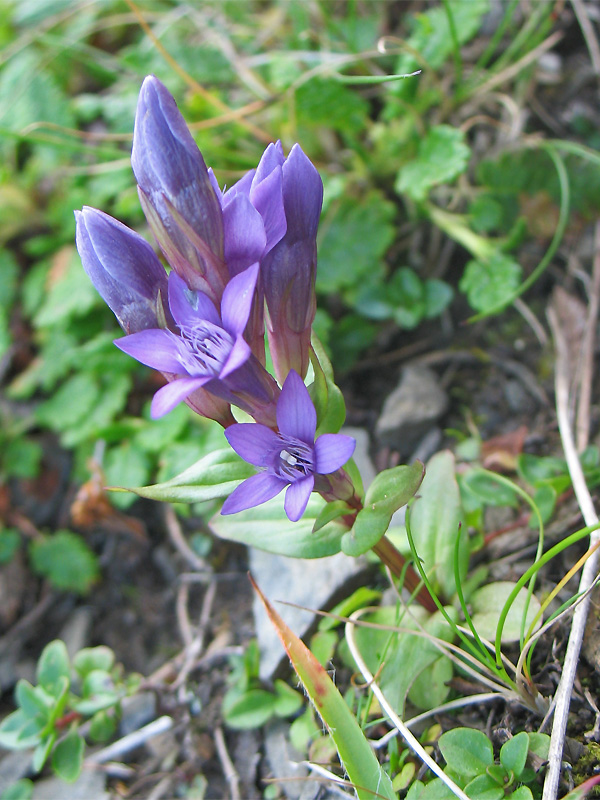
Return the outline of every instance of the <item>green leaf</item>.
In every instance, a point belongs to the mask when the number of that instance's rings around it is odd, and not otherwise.
[[[518,780],[525,766],[529,748],[529,738],[526,732],[521,732],[510,739],[503,744],[500,751],[500,762],[507,771],[512,771]]]
[[[81,372],[66,380],[50,398],[39,405],[35,412],[35,417],[38,423],[60,433],[75,427],[85,419],[93,410],[100,398],[100,386],[95,377],[86,372]]]
[[[356,556],[366,552],[375,545],[388,529],[392,515],[415,495],[423,479],[424,469],[420,461],[410,466],[404,465],[383,471],[377,475],[367,491],[364,501],[364,508],[358,512],[353,528],[342,538],[342,549],[347,555]]]
[[[112,737],[116,730],[117,725],[114,715],[110,715],[104,710],[100,710],[91,718],[90,725],[89,736],[92,741],[97,742],[106,742]]]
[[[41,307],[35,314],[34,323],[37,328],[54,326],[63,323],[68,319],[82,317],[99,304],[97,294],[89,278],[82,268],[80,259],[74,247],[70,251],[67,269],[47,287]]]
[[[502,800],[505,796],[504,789],[488,775],[484,774],[476,777],[465,786],[465,793],[475,800]]]
[[[530,485],[536,487],[555,478],[566,475],[568,471],[566,460],[554,457],[541,457],[526,453],[521,453],[517,458],[517,471],[520,477]]]
[[[292,632],[262,594],[256,585],[253,585],[308,695],[327,727],[338,751],[343,766],[355,788],[358,800],[371,800],[375,796],[391,800],[397,800],[390,778],[380,765],[355,717],[350,710],[344,699],[327,673],[300,639]]]
[[[445,656],[440,656],[428,666],[423,669],[415,678],[408,693],[408,700],[419,709],[428,710],[442,704],[446,699],[450,691],[450,682],[454,674],[454,669],[451,659]]]
[[[230,448],[223,448],[207,455],[175,477],[165,482],[149,486],[127,489],[140,496],[168,502],[196,503],[226,497],[245,479],[256,473],[255,469],[244,461]]]
[[[422,560],[424,568],[435,589],[448,599],[454,596],[456,589],[454,570],[455,550],[456,539],[460,535],[459,558],[458,568],[460,579],[464,580],[468,569],[469,551],[466,531],[461,526],[461,503],[460,494],[455,475],[455,466],[454,457],[450,451],[441,451],[431,458],[426,466],[425,476],[419,490],[418,496],[410,510],[410,525],[418,556]]]
[[[235,729],[252,729],[260,727],[274,715],[277,701],[274,694],[262,689],[252,689],[242,694],[234,703],[224,706],[224,717],[226,724]]]
[[[313,332],[311,339],[310,358],[314,373],[314,381],[310,388],[311,396],[317,412],[317,436],[326,433],[338,433],[344,422],[346,414],[344,398],[339,387],[335,384],[332,366],[322,345]]]
[[[385,606],[361,618],[367,622],[388,626],[398,625],[400,632],[367,627],[357,627],[355,633],[356,643],[371,672],[378,674],[378,682],[387,699],[399,715],[403,715],[406,699],[418,677],[440,659],[440,652],[433,642],[412,633],[421,625],[429,635],[448,642],[453,640],[454,634],[440,611],[430,616],[422,607],[415,607],[411,616],[405,615],[398,624],[397,611],[394,607]],[[416,686],[414,700],[423,703],[422,708],[429,709],[445,699],[450,689],[443,684],[448,678],[447,664],[429,673],[432,679],[439,678],[443,683],[430,687],[430,692],[423,691],[423,684]],[[451,617],[457,617],[454,609],[446,608]]]
[[[322,528],[330,522],[332,522],[348,514],[349,512],[349,506],[342,500],[329,502],[325,505],[315,521],[313,528],[313,533],[317,533]]]
[[[62,640],[54,640],[47,645],[43,650],[37,665],[37,681],[42,686],[51,694],[62,693],[65,679],[70,683],[70,664],[66,646]]]
[[[44,692],[43,687],[41,690],[37,687],[32,686],[26,679],[20,679],[16,685],[15,694],[15,698],[18,705],[27,717],[32,718],[37,717],[40,713],[44,720],[48,717],[52,704],[53,698]]]
[[[535,732],[528,732],[529,744],[529,751],[534,754],[547,761],[549,750],[550,740],[550,736],[546,734]]]
[[[56,740],[56,733],[53,731],[43,739],[34,750],[32,765],[34,771],[39,772],[41,771],[48,758]]]
[[[330,522],[316,532],[312,532],[314,525],[324,506],[324,500],[314,493],[310,497],[304,516],[297,522],[289,522],[283,507],[283,494],[268,502],[239,513],[225,516],[218,514],[212,517],[210,522],[211,530],[222,539],[239,542],[265,551],[298,558],[318,558],[338,553],[341,548],[341,539],[346,529],[335,522]]]
[[[522,271],[520,265],[510,256],[497,251],[486,261],[473,259],[467,263],[464,273],[459,283],[460,290],[466,294],[469,302],[473,309],[483,312],[500,305],[511,297],[519,286]]]
[[[425,303],[426,309],[425,316],[429,319],[433,318],[441,314],[451,302],[454,293],[452,287],[444,281],[436,279],[429,279],[425,281]]]
[[[6,788],[4,790],[0,795],[0,800],[31,800],[32,795],[33,793],[34,785],[31,780],[24,778],[25,779],[20,779]]]
[[[120,486],[127,483],[141,484],[151,478],[151,461],[147,453],[134,441],[126,439],[118,445],[111,447],[106,453],[104,461],[104,473],[106,481],[109,486]],[[126,509],[138,499],[133,492],[112,492],[111,500],[117,508]]]
[[[35,48],[24,48],[8,60],[0,76],[0,126],[18,131],[35,122],[46,121],[70,128],[75,125],[67,100],[47,66],[41,58],[42,51]]]
[[[442,755],[450,768],[461,776],[475,776],[484,774],[487,767],[493,763],[493,745],[484,733],[475,729],[462,727],[449,730],[441,736],[438,743]]]
[[[82,595],[87,594],[99,576],[98,561],[96,556],[89,548],[81,537],[69,531],[62,530],[57,532],[50,536],[32,541],[29,550],[32,566],[35,572],[47,578],[56,588],[74,592]]]
[[[419,144],[417,157],[403,166],[399,171],[395,187],[398,194],[406,194],[415,201],[423,201],[432,187],[445,183],[449,183],[465,171],[470,155],[470,149],[465,142],[464,132],[448,125],[439,125],[433,127]]]
[[[112,668],[114,664],[115,658],[114,652],[107,646],[101,645],[96,647],[84,648],[77,652],[73,659],[73,667],[81,678],[85,678],[92,670],[102,670],[108,673]]]
[[[41,716],[37,718],[35,728],[27,731],[27,736],[24,735],[28,726],[30,725],[31,719],[21,708],[5,717],[0,725],[0,746],[12,750],[28,749],[37,745],[40,740],[40,732],[44,726],[44,721]]]
[[[478,589],[471,595],[470,602],[473,623],[480,636],[489,640],[495,640],[500,613],[516,584],[506,581],[502,581],[488,584]],[[509,611],[502,632],[502,642],[507,643],[519,640],[521,635],[522,620],[528,596],[527,589],[523,588],[518,594]],[[526,633],[534,617],[539,613],[541,607],[538,599],[532,595],[530,599],[524,629]],[[539,619],[537,627],[542,623]]]
[[[21,537],[17,529],[5,528],[0,530],[0,564],[8,563],[16,553],[21,543]]]
[[[72,731],[56,745],[52,754],[52,768],[56,775],[67,783],[74,783],[80,775],[83,762],[83,757],[85,744],[83,739],[76,731]]]
[[[533,795],[530,788],[527,786],[519,786],[509,797],[513,800],[533,800]]]
[[[519,497],[516,491],[509,486],[496,480],[483,470],[477,468],[473,468],[463,475],[462,480],[469,490],[475,494],[482,501],[486,504],[492,506],[503,506],[516,507],[519,502]]]
[[[335,80],[320,78],[315,78],[305,82],[295,91],[296,108],[299,121],[310,126],[324,125],[331,130],[339,130],[342,134],[351,132],[356,133],[365,127],[369,114],[369,108],[368,104],[361,95],[345,87]]]
[[[453,43],[448,16],[444,8],[437,6],[422,13],[415,14],[411,21],[412,32],[407,43],[409,47],[421,54],[431,68],[438,69],[444,64],[453,51]],[[449,6],[459,44],[463,44],[470,40],[479,30],[482,18],[489,10],[489,0],[450,0]],[[411,54],[404,54],[399,58],[395,71],[399,73],[411,72],[421,65]]]
[[[396,207],[384,198],[383,193],[371,191],[362,199],[345,197],[325,215],[325,219],[320,229],[319,248],[319,266],[316,279],[317,292],[331,293],[345,288],[359,286],[362,280],[383,273],[382,257],[387,251],[394,239],[396,231],[393,221],[396,213]]]
[[[275,699],[274,711],[276,716],[283,718],[291,716],[295,714],[302,708],[303,702],[303,696],[282,680],[278,679],[274,681]]]

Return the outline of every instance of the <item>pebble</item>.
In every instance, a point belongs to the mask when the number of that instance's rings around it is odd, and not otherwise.
[[[427,367],[416,365],[410,365],[403,368],[398,387],[388,396],[376,425],[376,435],[381,444],[399,452],[404,456],[409,455],[448,408],[448,396],[441,386],[435,373]]]

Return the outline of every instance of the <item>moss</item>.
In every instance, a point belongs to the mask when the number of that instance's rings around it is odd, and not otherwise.
[[[572,776],[575,786],[577,786],[587,779],[598,773],[597,769],[600,762],[600,743],[591,742],[586,745],[582,755],[573,766]],[[600,797],[600,786],[595,786],[588,795],[588,797]]]

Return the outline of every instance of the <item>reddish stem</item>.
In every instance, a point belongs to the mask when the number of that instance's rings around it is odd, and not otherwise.
[[[406,560],[403,555],[399,552],[389,539],[384,535],[380,540],[372,549],[380,559],[390,570],[394,576],[399,577],[404,574],[404,586],[409,592],[413,593],[422,582],[420,577],[412,566],[407,564]],[[438,610],[434,600],[426,586],[421,585],[416,593],[415,598],[425,609],[432,613]]]

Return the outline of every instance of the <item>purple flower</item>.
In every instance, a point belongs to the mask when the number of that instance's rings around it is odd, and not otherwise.
[[[223,221],[220,203],[201,154],[172,96],[161,82],[154,76],[147,76],[142,85],[137,106],[132,154],[132,165],[138,185],[142,207],[155,236],[169,263],[191,288],[205,292],[215,303],[219,302],[225,285],[229,277],[224,260],[223,241]]]
[[[258,273],[257,264],[230,280],[223,294],[220,315],[209,297],[201,292],[190,290],[185,282],[174,271],[168,277],[168,296],[170,311],[179,333],[166,329],[147,329],[115,341],[120,349],[144,364],[176,378],[159,390],[152,399],[151,414],[153,418],[161,417],[202,387],[228,402],[233,402],[268,424],[274,424],[274,407],[278,390],[274,381],[252,355],[243,333],[249,315]]]
[[[280,381],[284,381],[289,371],[293,369],[304,377],[308,369],[311,328],[316,309],[315,284],[317,258],[316,239],[323,198],[322,181],[316,169],[296,143],[285,160],[280,147],[270,155],[267,163],[275,173],[277,163],[281,163],[283,201],[286,221],[286,233],[261,260],[261,276],[268,313],[267,326],[270,349],[276,373]],[[262,185],[266,184],[267,178],[263,178]]]
[[[76,243],[85,270],[99,293],[115,315],[126,333],[134,333],[149,327],[159,327],[159,317],[164,318],[169,309],[165,309],[167,294],[167,276],[165,270],[150,245],[139,235],[105,213],[89,207],[84,207],[81,212],[76,211]]]
[[[290,521],[298,521],[306,509],[309,497],[315,486],[315,478],[335,472],[341,468],[353,454],[356,442],[353,438],[342,434],[324,434],[315,439],[317,419],[315,408],[302,379],[293,369],[287,376],[278,401],[276,411],[278,431],[274,431],[264,425],[252,423],[237,423],[226,429],[225,435],[232,448],[246,461],[263,469],[259,473],[247,479],[234,490],[224,503],[221,514],[231,514],[264,503],[277,495],[287,486],[284,507]]]

